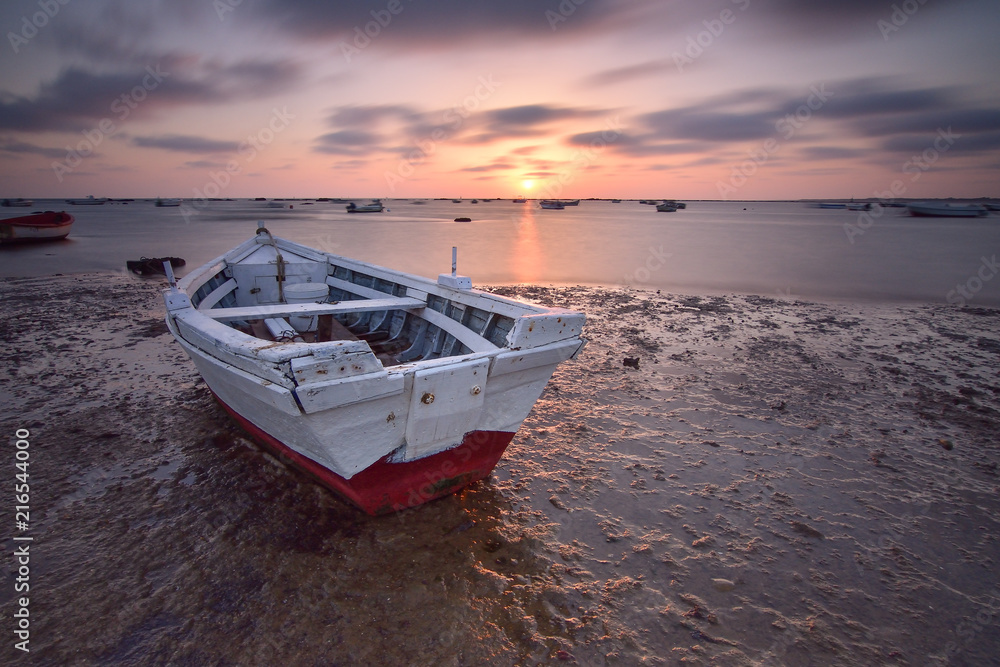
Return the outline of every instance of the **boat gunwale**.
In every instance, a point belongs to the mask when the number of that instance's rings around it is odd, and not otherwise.
[[[485,312],[510,317],[515,323],[509,335],[513,335],[519,319],[528,320],[538,316],[583,315],[579,312],[561,308],[553,308],[520,302],[479,290],[450,288],[423,277],[315,250],[285,239],[273,238],[277,249],[296,253],[305,258],[326,264],[328,278],[332,266],[337,266],[402,285],[407,288],[407,295],[424,301],[424,307],[398,309],[421,318],[440,329],[444,323],[469,334],[455,338],[471,350],[467,353],[383,367],[387,370],[405,371],[431,364],[435,365],[455,364],[484,356],[495,356],[504,352],[521,349],[508,343],[502,346],[496,345],[471,328],[426,305],[427,295],[432,294],[467,307],[479,308]],[[168,307],[168,318],[179,317],[205,337],[212,340],[220,351],[270,364],[285,364],[298,357],[323,358],[353,352],[373,353],[369,343],[362,341],[283,342],[269,341],[247,334],[214,319],[208,312],[214,308],[199,311],[189,299],[213,278],[225,273],[228,267],[246,258],[262,246],[271,245],[270,240],[256,235],[227,252],[197,268],[179,281],[178,288],[189,302],[184,306]],[[213,351],[193,341],[188,342],[210,356]]]
[[[329,268],[334,265],[364,273],[373,277],[403,284],[408,290],[412,289],[476,307],[488,312],[517,319],[526,315],[547,315],[579,312],[563,308],[543,306],[515,300],[473,288],[463,290],[444,286],[431,279],[370,263],[316,250],[292,241],[274,237],[277,247],[301,254],[307,259],[326,263],[329,277]],[[270,245],[268,241],[263,242],[256,236],[193,270],[178,282],[178,289],[191,296],[213,277],[231,265],[237,264],[263,245]],[[192,287],[200,279],[196,287]]]

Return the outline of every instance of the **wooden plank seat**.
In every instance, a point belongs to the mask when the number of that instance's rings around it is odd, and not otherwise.
[[[298,315],[306,316],[323,315],[333,315],[358,312],[366,312],[392,310],[418,310],[425,307],[426,303],[418,299],[407,297],[387,297],[389,298],[355,300],[332,303],[279,304],[242,307],[214,308],[198,311],[218,321],[228,321],[275,318],[285,318]]]

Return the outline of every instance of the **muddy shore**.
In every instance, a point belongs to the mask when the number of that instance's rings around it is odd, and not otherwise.
[[[249,441],[220,408],[162,322],[161,283],[117,273],[0,280],[0,423],[13,479],[15,431],[30,430],[31,521],[28,531],[16,532],[12,494],[0,507],[5,542],[0,593],[4,661],[36,665],[263,664],[506,665],[983,665],[1000,656],[1000,436],[1000,310],[917,304],[824,304],[738,295],[707,298],[598,287],[496,287],[495,292],[587,312],[589,343],[578,360],[561,365],[491,478],[461,493],[399,515],[373,519],[346,505]],[[14,535],[31,535],[30,654],[14,650],[11,617],[16,607]]]

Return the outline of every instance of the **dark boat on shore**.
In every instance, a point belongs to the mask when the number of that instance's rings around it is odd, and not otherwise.
[[[186,264],[185,259],[174,257],[148,258],[142,256],[139,260],[128,260],[126,264],[129,271],[137,275],[144,276],[165,275],[164,262],[169,261],[173,268],[181,267]]]

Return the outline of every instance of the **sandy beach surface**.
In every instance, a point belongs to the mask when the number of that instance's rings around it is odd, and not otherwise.
[[[0,507],[5,543],[0,609],[4,663],[51,665],[986,665],[1000,656],[1000,436],[1000,310],[942,305],[818,303],[748,296],[700,297],[600,287],[496,287],[498,293],[587,312],[589,344],[579,358],[560,367],[491,478],[459,494],[398,515],[373,519],[353,509],[250,442],[220,408],[164,325],[159,283],[117,273],[0,280],[0,418],[8,463],[8,489],[13,488],[15,431],[30,431],[30,528],[16,532],[12,492]],[[13,648],[15,535],[30,535],[30,654]]]

